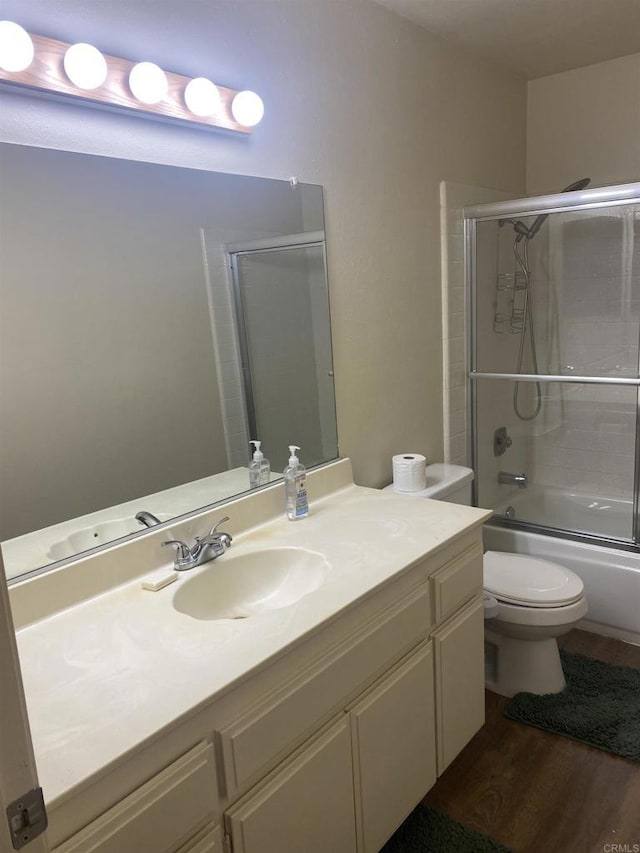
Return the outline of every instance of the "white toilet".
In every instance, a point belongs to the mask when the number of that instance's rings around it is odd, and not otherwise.
[[[485,598],[487,602],[485,629],[485,677],[487,689],[508,697],[522,691],[538,694],[561,692],[566,686],[556,638],[570,631],[587,612],[587,604],[582,581],[575,573],[556,563],[515,553],[486,551],[483,562]],[[472,470],[461,466],[440,463],[427,466],[427,488],[414,492],[397,492],[405,496],[422,497],[469,505],[471,501]],[[393,483],[385,489],[394,490]]]

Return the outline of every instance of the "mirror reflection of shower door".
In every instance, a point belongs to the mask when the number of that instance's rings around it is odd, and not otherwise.
[[[233,252],[231,258],[246,407],[250,438],[259,440],[274,472],[283,471],[288,459],[288,445],[295,444],[301,447],[301,460],[308,467],[337,456],[337,443],[327,283],[325,272],[324,242]]]

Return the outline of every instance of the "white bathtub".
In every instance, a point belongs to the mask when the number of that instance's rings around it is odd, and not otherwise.
[[[620,498],[609,499],[591,494],[582,494],[534,484],[526,489],[513,491],[509,498],[495,508],[495,513],[519,520],[608,538],[633,540],[633,501]]]
[[[484,542],[487,550],[510,551],[551,560],[567,566],[583,580],[589,608],[587,618],[580,623],[585,629],[640,645],[640,553],[567,540],[552,536],[509,529],[489,523],[484,526]],[[544,523],[594,532],[593,513],[599,513],[601,521],[607,514],[606,531],[595,528],[605,536],[627,536],[624,507],[616,505],[624,502],[595,500],[581,496],[555,493],[547,496],[546,510],[551,512]],[[532,516],[525,515],[526,495],[513,496],[509,503],[514,506],[517,519],[541,523],[539,515],[541,495],[532,496]]]

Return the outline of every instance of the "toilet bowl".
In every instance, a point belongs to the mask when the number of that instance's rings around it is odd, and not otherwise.
[[[508,552],[487,551],[483,558],[484,590],[492,605],[485,620],[485,682],[488,689],[508,697],[522,691],[540,694],[561,692],[566,686],[556,638],[571,630],[587,613],[587,603],[582,580],[567,568],[554,562]],[[473,471],[463,466],[436,464],[427,466],[427,488],[417,492],[401,492],[407,496],[423,497],[470,505]]]
[[[511,553],[486,551],[483,559],[484,589],[497,601],[497,614],[485,621],[485,681],[488,688],[497,693],[510,697],[522,691],[538,694],[561,692],[566,686],[556,638],[570,631],[587,612],[587,604],[581,579],[567,568],[551,561]]]

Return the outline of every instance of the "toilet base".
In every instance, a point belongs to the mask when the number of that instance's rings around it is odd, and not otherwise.
[[[500,695],[511,697],[520,692],[528,692],[536,694],[557,693],[565,689],[566,683],[561,663],[557,641],[554,637],[534,640],[526,640],[502,635],[485,628],[485,684],[486,688]]]

